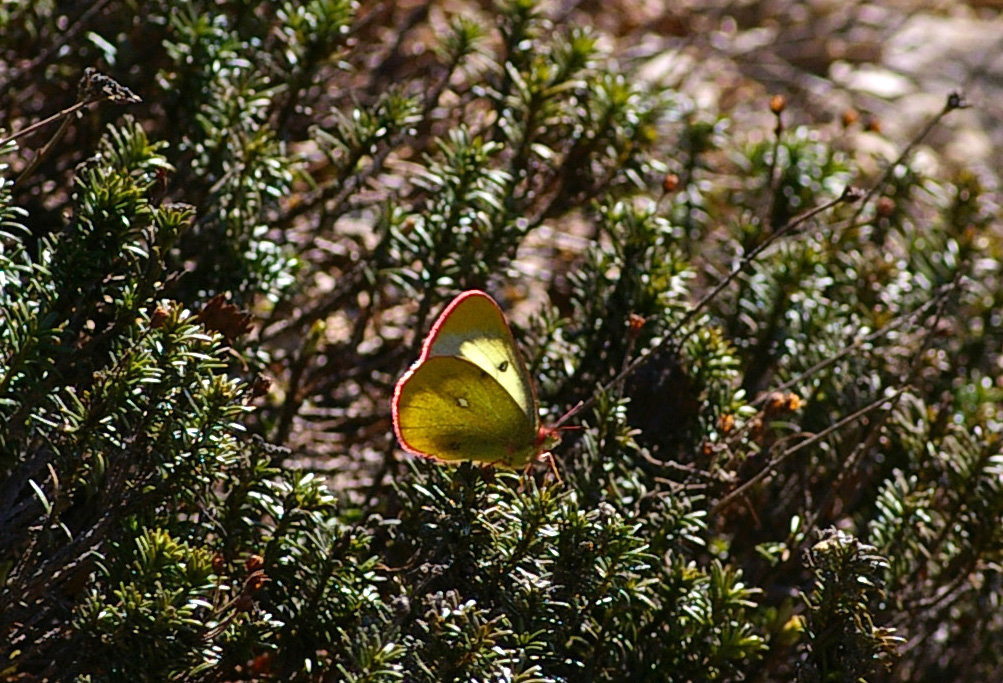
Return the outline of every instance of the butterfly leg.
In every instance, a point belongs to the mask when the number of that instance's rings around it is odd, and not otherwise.
[[[549,466],[550,471],[553,473],[554,477],[559,485],[563,486],[563,480],[560,475],[556,465],[556,460],[550,451],[542,453],[539,457],[539,460],[545,460]],[[526,467],[525,473],[528,474],[533,464],[532,460]]]

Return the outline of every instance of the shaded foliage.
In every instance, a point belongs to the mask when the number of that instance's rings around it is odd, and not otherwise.
[[[993,680],[1000,672],[1001,461],[998,381],[1003,300],[997,210],[976,176],[924,177],[904,156],[879,178],[861,177],[856,161],[809,124],[788,127],[778,104],[772,138],[730,130],[726,116],[698,109],[686,92],[646,86],[630,58],[614,59],[602,34],[533,0],[475,3],[454,17],[427,3],[283,2],[8,3],[0,12],[7,91],[19,94],[0,103],[0,636],[1,680],[678,681],[703,680]],[[527,474],[440,465],[397,454],[389,408],[394,381],[415,357],[432,318],[457,291],[477,287],[492,292],[509,312],[548,419],[586,400],[554,454],[561,483],[542,465]],[[851,180],[874,189],[856,205],[842,192]]]

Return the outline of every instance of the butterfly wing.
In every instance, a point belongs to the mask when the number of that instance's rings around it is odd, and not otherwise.
[[[442,313],[434,325],[424,345],[421,360],[433,357],[448,356],[463,358],[480,368],[500,384],[527,418],[535,433],[538,426],[538,415],[533,385],[513,336],[501,310],[494,300],[482,291],[470,290],[458,296]]]
[[[537,440],[537,428],[506,388],[480,365],[464,358],[453,356],[432,356],[418,363],[401,378],[396,387],[393,402],[394,427],[400,442],[406,450],[416,454],[448,461],[467,461],[504,466],[517,469],[525,466],[540,450]]]

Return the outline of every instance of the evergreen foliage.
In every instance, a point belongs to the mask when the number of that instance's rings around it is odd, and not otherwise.
[[[911,165],[910,149],[874,178],[814,123],[788,126],[783,102],[775,102],[772,138],[731,131],[726,116],[700,110],[684,92],[646,86],[630,59],[615,60],[602,34],[531,0],[467,3],[469,12],[449,16],[438,3],[116,1],[5,4],[0,13],[7,97],[0,108],[0,680],[605,681],[995,681],[1002,671],[1003,458],[999,412],[1003,293],[998,208],[973,172],[929,178]],[[417,355],[431,320],[458,290],[484,288],[504,302],[549,419],[586,400],[554,454],[560,482],[542,465],[527,473],[422,461],[399,454],[389,419],[393,383]],[[933,125],[965,103],[953,95]]]

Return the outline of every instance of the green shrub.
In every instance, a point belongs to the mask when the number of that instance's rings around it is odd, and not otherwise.
[[[726,680],[992,680],[999,670],[1003,490],[998,388],[1003,300],[995,209],[974,174],[926,178],[904,157],[873,179],[811,124],[787,128],[780,110],[772,139],[730,129],[726,115],[698,110],[685,93],[651,88],[599,32],[552,18],[533,0],[472,4],[450,17],[437,5],[332,1],[248,3],[186,2],[10,3],[0,13],[8,93],[1,107],[0,229],[0,680],[667,681]],[[395,381],[416,357],[433,318],[458,290],[486,288],[507,308],[549,422],[583,400],[554,455],[561,482],[543,465],[522,474],[465,464],[454,468],[399,454],[389,405]],[[872,189],[863,198],[843,190],[851,181]]]

